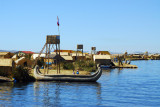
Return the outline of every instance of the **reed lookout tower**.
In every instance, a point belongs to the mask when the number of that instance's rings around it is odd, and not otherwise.
[[[47,35],[46,38],[46,42],[41,51],[40,50],[40,55],[39,53],[38,60],[40,56],[45,49],[45,54],[44,63],[45,61],[44,66],[44,75],[47,71],[48,74],[50,67],[50,61],[49,63],[50,58],[54,55],[51,55],[51,52],[55,51],[56,56],[55,54],[56,65],[57,73],[58,75],[60,72],[60,35]]]

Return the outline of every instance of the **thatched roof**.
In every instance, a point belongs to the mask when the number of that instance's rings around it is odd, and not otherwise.
[[[105,55],[111,55],[109,51],[98,51],[98,54]]]
[[[93,57],[94,61],[97,59],[111,59],[110,55],[94,55]]]
[[[0,52],[0,55],[6,55],[10,53],[11,52]]]
[[[72,61],[74,59],[70,56],[60,56],[65,60]]]
[[[0,59],[0,66],[5,66],[12,67],[12,64],[13,60],[12,59],[8,59],[4,58],[6,59]]]

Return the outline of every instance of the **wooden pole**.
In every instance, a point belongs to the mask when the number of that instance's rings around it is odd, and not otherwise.
[[[57,55],[57,43],[56,46],[56,63],[57,73],[58,75],[58,65],[57,62],[58,64]]]
[[[48,61],[49,62],[49,57],[48,50],[49,52],[48,48],[48,44],[47,47],[47,59]],[[49,63],[48,63],[47,66],[47,72],[48,74],[48,69]]]
[[[60,73],[60,43],[59,45],[59,75]]]
[[[46,46],[45,58],[44,71],[44,76],[46,72],[46,64],[47,52],[47,43]]]
[[[48,54],[48,66],[47,75],[49,71],[49,61],[50,49],[50,45],[49,43]]]
[[[45,48],[46,46],[46,42],[45,44],[40,52],[38,56],[35,60],[34,64],[33,65],[34,67],[37,63],[37,61],[40,57],[40,56]]]

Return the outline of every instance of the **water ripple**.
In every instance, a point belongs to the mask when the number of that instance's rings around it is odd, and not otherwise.
[[[0,83],[0,106],[57,106],[95,106],[122,107],[126,106],[133,107],[147,107],[160,106],[160,90],[159,92],[160,86],[160,61],[133,61],[132,63],[138,66],[138,69],[113,69],[103,70],[103,74],[101,78],[95,83],[90,83],[68,82],[44,82],[22,83]]]

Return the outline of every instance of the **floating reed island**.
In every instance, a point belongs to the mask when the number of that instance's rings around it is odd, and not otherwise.
[[[42,49],[39,53],[37,53],[30,51],[5,52],[0,52],[0,72],[1,80],[4,80],[13,81],[13,78],[19,81],[34,81],[35,79],[33,74],[33,70],[36,65],[39,65],[40,69],[43,74],[50,74],[55,75],[59,74],[64,75],[74,75],[73,70],[76,72],[78,69],[79,73],[78,75],[90,75],[98,69],[98,67],[110,69],[115,68],[137,68],[137,66],[135,65],[131,65],[131,61],[134,60],[150,60],[148,59],[155,60],[160,60],[160,54],[148,54],[150,53],[146,52],[143,54],[129,54],[126,52],[123,54],[112,54],[108,51],[96,51],[96,47],[91,47],[91,52],[89,53],[83,52],[84,47],[83,44],[78,44],[76,50],[60,50],[60,35],[47,35],[46,38],[46,43],[45,43],[43,48]],[[9,77],[7,78],[2,78],[4,77]]]
[[[114,59],[112,62],[113,63],[112,66],[113,64],[112,68],[139,68],[135,65],[130,64],[131,62],[131,60],[124,59],[123,57],[119,56],[115,58]]]
[[[111,67],[114,68],[139,68],[135,65],[133,65],[124,63],[120,64],[116,62],[114,62],[114,66]]]

